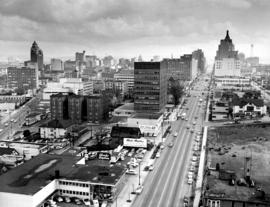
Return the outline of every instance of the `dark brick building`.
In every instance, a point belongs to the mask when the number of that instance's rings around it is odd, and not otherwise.
[[[105,120],[108,116],[108,105],[109,103],[103,95],[82,96],[73,94],[66,95],[59,93],[61,94],[52,95],[50,99],[51,115],[51,119],[62,120],[70,120],[74,123],[80,123],[84,121],[88,121],[94,123],[99,123]]]
[[[38,86],[38,81],[37,70],[33,68],[24,67],[20,68],[14,67],[10,67],[8,68],[7,69],[7,87],[10,88],[22,88],[26,90],[29,89],[36,89]]]

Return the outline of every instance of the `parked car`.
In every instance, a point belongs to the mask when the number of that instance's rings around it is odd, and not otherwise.
[[[156,158],[159,158],[160,156],[160,152],[157,152],[156,154]]]
[[[174,137],[177,137],[178,135],[178,133],[176,131],[174,134]]]
[[[142,190],[143,190],[143,186],[141,185],[140,184],[136,190],[136,194],[139,194],[137,195],[141,194]]]
[[[149,165],[149,171],[151,171],[155,168],[154,167],[153,164]]]
[[[126,174],[136,175],[137,173],[134,169],[130,169],[126,171]]]
[[[65,198],[64,196],[64,202],[69,203],[71,202],[71,199],[70,198],[66,196]]]
[[[189,202],[189,200],[187,196],[184,196],[183,200],[184,204],[185,207],[188,206]]]

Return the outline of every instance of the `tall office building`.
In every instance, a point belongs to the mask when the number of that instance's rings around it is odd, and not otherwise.
[[[41,50],[35,40],[32,45],[30,50],[30,54],[31,62],[37,63],[38,67],[38,70],[41,71],[42,74],[44,69],[43,60],[43,51]]]
[[[198,65],[197,72],[203,74],[201,73],[205,73],[205,64],[206,60],[204,54],[204,52],[200,49],[194,51],[193,50],[192,55],[195,60],[197,60]]]
[[[38,84],[37,69],[35,68],[24,67],[20,68],[14,67],[10,67],[8,68],[7,69],[7,84],[8,88],[14,89],[17,88],[22,88],[26,90],[32,89],[36,89],[38,88]]]
[[[240,76],[241,72],[241,62],[239,59],[238,55],[238,51],[236,51],[233,43],[232,40],[229,35],[228,29],[225,38],[220,41],[220,44],[216,53],[214,68],[215,72],[215,76]]]
[[[157,113],[162,112],[167,102],[167,81],[166,68],[164,62],[134,62],[134,73],[135,77],[134,84],[134,108],[136,112],[141,113]]]
[[[51,61],[51,71],[63,72],[64,70],[64,68],[63,63],[61,59],[52,58]]]
[[[77,52],[75,54],[75,58],[76,62],[84,62],[85,60],[85,51],[81,52],[83,53]]]
[[[217,49],[215,60],[221,60],[225,58],[231,58],[238,59],[238,51],[235,51],[235,47],[232,41],[232,40],[229,35],[229,31],[227,29],[226,35],[224,39],[220,40],[220,45],[218,47],[218,51]]]

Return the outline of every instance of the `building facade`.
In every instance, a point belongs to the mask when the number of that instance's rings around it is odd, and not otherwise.
[[[167,102],[167,82],[166,67],[163,62],[135,62],[134,65],[135,82],[134,83],[134,108],[136,112],[143,113],[158,113],[164,110],[164,108]]]
[[[108,103],[105,99],[103,95],[90,95],[86,96],[71,94],[67,95],[61,94],[51,95],[51,118],[57,120],[70,120],[74,123],[79,123],[84,121],[88,121],[94,123],[101,123],[104,119],[108,117]]]
[[[7,69],[7,84],[8,88],[14,89],[17,88],[22,88],[26,90],[30,90],[37,89],[38,87],[38,74],[36,69],[32,68],[23,67],[21,68],[14,67],[10,67],[8,68]]]
[[[114,73],[114,78],[115,80],[119,80],[125,82],[127,82],[128,86],[128,90],[131,91],[133,91],[134,85],[134,70],[129,70],[125,69],[127,70],[122,70],[119,72],[115,74]]]
[[[233,43],[232,40],[229,35],[228,29],[225,38],[220,41],[220,44],[216,53],[214,66],[215,76],[240,76],[241,74],[241,62],[239,59],[238,55],[238,51],[236,51]]]
[[[37,41],[34,41],[30,50],[30,54],[31,62],[36,63],[37,63],[38,67],[38,70],[42,72],[43,72],[44,68],[43,61],[43,51],[41,50],[36,42]]]
[[[64,71],[64,67],[63,63],[61,59],[52,58],[51,61],[51,71],[55,71],[62,72]]]

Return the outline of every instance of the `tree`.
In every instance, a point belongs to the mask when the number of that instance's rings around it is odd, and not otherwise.
[[[184,87],[181,85],[180,85],[179,81],[175,80],[171,80],[171,84],[170,87],[169,92],[173,97],[173,102],[175,106],[179,104],[179,100],[182,96],[184,92],[183,89],[184,91]]]
[[[24,130],[23,133],[24,138],[25,137],[29,137],[31,134],[30,130]]]

